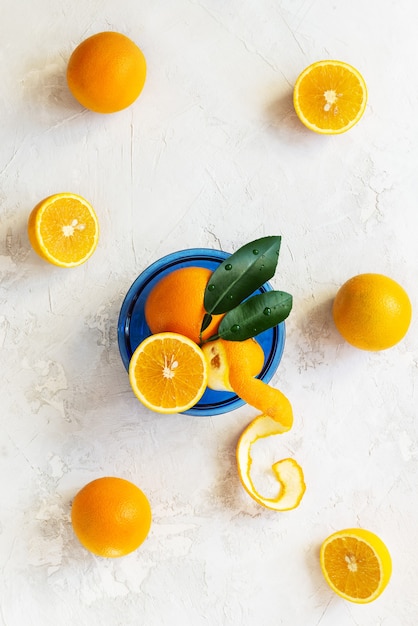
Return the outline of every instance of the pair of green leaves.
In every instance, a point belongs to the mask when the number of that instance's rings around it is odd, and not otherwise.
[[[227,340],[238,341],[243,341],[279,324],[286,319],[292,309],[292,296],[286,292],[278,291],[268,291],[255,295],[251,295],[274,275],[278,260],[281,242],[281,236],[268,236],[251,242],[243,246],[221,263],[212,275],[206,287],[204,298],[204,306],[206,313],[202,323],[201,334],[209,325],[213,315],[225,313],[219,327],[217,335],[211,337],[206,341],[211,341],[220,337]]]

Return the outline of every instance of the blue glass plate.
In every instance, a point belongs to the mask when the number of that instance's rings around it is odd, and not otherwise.
[[[124,366],[128,370],[131,357],[136,348],[151,332],[145,321],[144,310],[145,303],[150,292],[157,282],[164,276],[179,268],[193,266],[198,266],[215,270],[220,263],[230,255],[221,251],[202,248],[195,248],[172,253],[155,262],[143,271],[135,280],[126,295],[120,311],[118,323],[118,341],[119,349]],[[256,337],[263,349],[265,356],[264,366],[259,376],[265,383],[269,382],[277,369],[283,353],[285,338],[285,324],[283,322],[277,326],[261,333]],[[198,403],[184,414],[198,416],[219,415],[233,410],[245,404],[239,397],[232,393],[212,390],[208,388]],[[273,289],[268,282],[254,293],[262,293]]]

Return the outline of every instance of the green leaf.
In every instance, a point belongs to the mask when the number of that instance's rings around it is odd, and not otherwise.
[[[213,273],[206,288],[204,296],[204,308],[208,314],[221,314],[232,310],[273,276],[277,265],[281,241],[281,236],[269,236],[252,241],[240,248],[226,259],[222,263]]]
[[[212,315],[206,313],[203,319],[201,327],[200,334],[202,334],[210,324],[212,320]]]
[[[243,341],[279,324],[287,318],[292,308],[293,299],[291,295],[285,292],[279,291],[270,291],[254,296],[243,302],[225,315],[220,324],[218,331],[218,337],[232,341]]]

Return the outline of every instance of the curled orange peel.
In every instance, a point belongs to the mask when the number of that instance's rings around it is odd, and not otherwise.
[[[236,453],[239,477],[244,488],[250,496],[262,506],[277,511],[286,511],[296,508],[300,503],[305,492],[306,488],[302,469],[294,459],[290,458],[283,459],[273,464],[272,469],[280,488],[276,497],[270,498],[263,497],[256,489],[251,477],[251,468],[252,462],[251,447],[258,439],[284,433],[283,425],[273,418],[267,415],[261,415],[254,419],[245,429],[240,436],[237,446]]]

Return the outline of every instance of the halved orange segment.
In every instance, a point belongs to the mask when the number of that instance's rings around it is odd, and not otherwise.
[[[325,579],[330,586],[338,595],[346,600],[356,603],[368,603],[376,599],[383,591],[390,580],[392,569],[391,557],[387,547],[381,539],[371,531],[360,528],[352,528],[339,531],[329,536],[323,543],[320,550],[320,564]]]
[[[176,333],[167,332],[152,335],[147,338],[137,347],[132,356],[129,366],[129,379],[133,390],[138,399],[148,408],[159,413],[171,414],[184,412],[196,404],[202,396],[206,388],[207,380],[207,367],[206,360],[201,349],[195,342],[184,336]]]
[[[337,134],[345,132],[354,126],[361,118],[365,110],[367,102],[367,88],[363,77],[357,69],[345,62],[334,60],[322,60],[314,63],[307,67],[298,77],[295,84],[293,98],[295,110],[299,118],[306,127],[316,132],[324,134]]]
[[[278,511],[284,511],[294,509],[299,505],[306,490],[302,468],[294,459],[288,458],[278,461],[272,465],[272,470],[279,489],[276,497],[271,498],[261,495],[255,486],[251,473],[253,460],[251,453],[251,449],[258,439],[283,433],[283,425],[267,415],[261,415],[254,419],[243,431],[238,442],[236,453],[239,477],[244,488],[250,496],[262,506]]]
[[[46,198],[33,209],[28,219],[28,234],[31,244],[36,252],[44,259],[55,265],[62,267],[70,267],[77,266],[85,262],[92,255],[98,244],[99,232],[99,226],[96,214],[89,202],[77,194],[69,193],[59,193]]]

